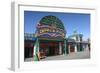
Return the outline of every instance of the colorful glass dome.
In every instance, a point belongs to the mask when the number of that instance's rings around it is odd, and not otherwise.
[[[44,17],[39,21],[39,25],[38,23],[37,28],[36,36],[42,38],[64,38],[66,34],[66,32],[64,26],[64,25],[60,19],[55,16],[49,15]]]
[[[44,17],[40,20],[40,24],[49,25],[56,26],[56,27],[64,30],[64,26],[61,20],[55,16],[49,15]]]

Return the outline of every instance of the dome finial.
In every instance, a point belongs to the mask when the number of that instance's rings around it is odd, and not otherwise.
[[[77,30],[74,30],[74,34],[77,34]]]

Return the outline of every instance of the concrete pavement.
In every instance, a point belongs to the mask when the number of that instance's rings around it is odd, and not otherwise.
[[[90,52],[89,51],[85,51],[83,52],[79,52],[75,53],[75,52],[69,54],[65,56],[66,55],[60,55],[48,57],[44,58],[46,59],[41,59],[41,61],[54,60],[63,60],[76,59],[86,59],[90,58]]]
[[[65,55],[67,56],[63,55],[51,56],[45,58],[40,60],[40,61],[44,61],[55,60],[65,60],[78,59],[89,59],[90,57],[90,51],[83,51],[81,52],[76,52],[78,53],[73,52],[69,54]],[[29,58],[25,59],[25,62],[28,62],[33,61],[33,58]]]

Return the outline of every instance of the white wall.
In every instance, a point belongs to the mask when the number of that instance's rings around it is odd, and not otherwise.
[[[11,50],[11,1],[15,1],[13,0],[1,0],[0,3],[0,73],[6,73],[6,72],[8,73],[13,72],[8,69],[9,68],[10,68]],[[100,28],[99,29],[100,25],[100,7],[99,2],[100,4],[99,0],[18,0],[21,1],[27,1],[25,2],[31,1],[36,4],[49,4],[47,3],[51,4],[50,3],[55,5],[58,4],[65,4],[65,6],[67,2],[71,2],[71,4],[76,3],[74,4],[79,4],[92,5],[96,5],[98,9],[97,12],[98,15],[97,16],[98,23],[96,24],[97,28],[97,31],[94,32],[94,37],[96,38],[95,41],[96,41],[95,43],[98,49],[96,50],[98,51],[97,53],[98,57],[97,56],[97,61],[99,64],[99,69],[100,67],[100,54],[98,52],[99,52],[100,50],[99,45],[100,41],[99,43],[100,37],[100,32],[99,34]],[[91,65],[89,66],[85,66],[81,67],[79,66],[75,67],[71,67],[65,68],[64,67],[60,69],[56,68],[54,69],[40,70],[30,71],[31,73],[35,72],[38,73],[42,72],[41,73],[49,72],[62,73],[64,72],[65,73],[71,72],[72,73],[72,72],[76,73],[74,72],[81,73],[79,72],[83,73],[87,73],[85,72],[91,73],[89,72],[94,73],[94,72],[97,73],[98,71],[98,67],[94,66],[96,65]],[[26,72],[28,72],[27,70]]]

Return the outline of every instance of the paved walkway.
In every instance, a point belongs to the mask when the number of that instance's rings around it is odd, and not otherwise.
[[[90,52],[89,51],[85,51],[83,52],[79,52],[75,53],[75,52],[65,55],[67,56],[63,55],[51,56],[45,58],[40,60],[41,61],[54,60],[64,60],[77,59],[86,59],[90,58]],[[31,61],[33,61],[33,58],[29,58],[25,60],[26,62]]]
[[[90,52],[89,51],[85,51],[83,52],[71,53],[65,56],[66,55],[60,55],[48,57],[44,58],[46,59],[41,59],[41,61],[54,60],[62,60],[75,59],[85,59],[90,58]]]

